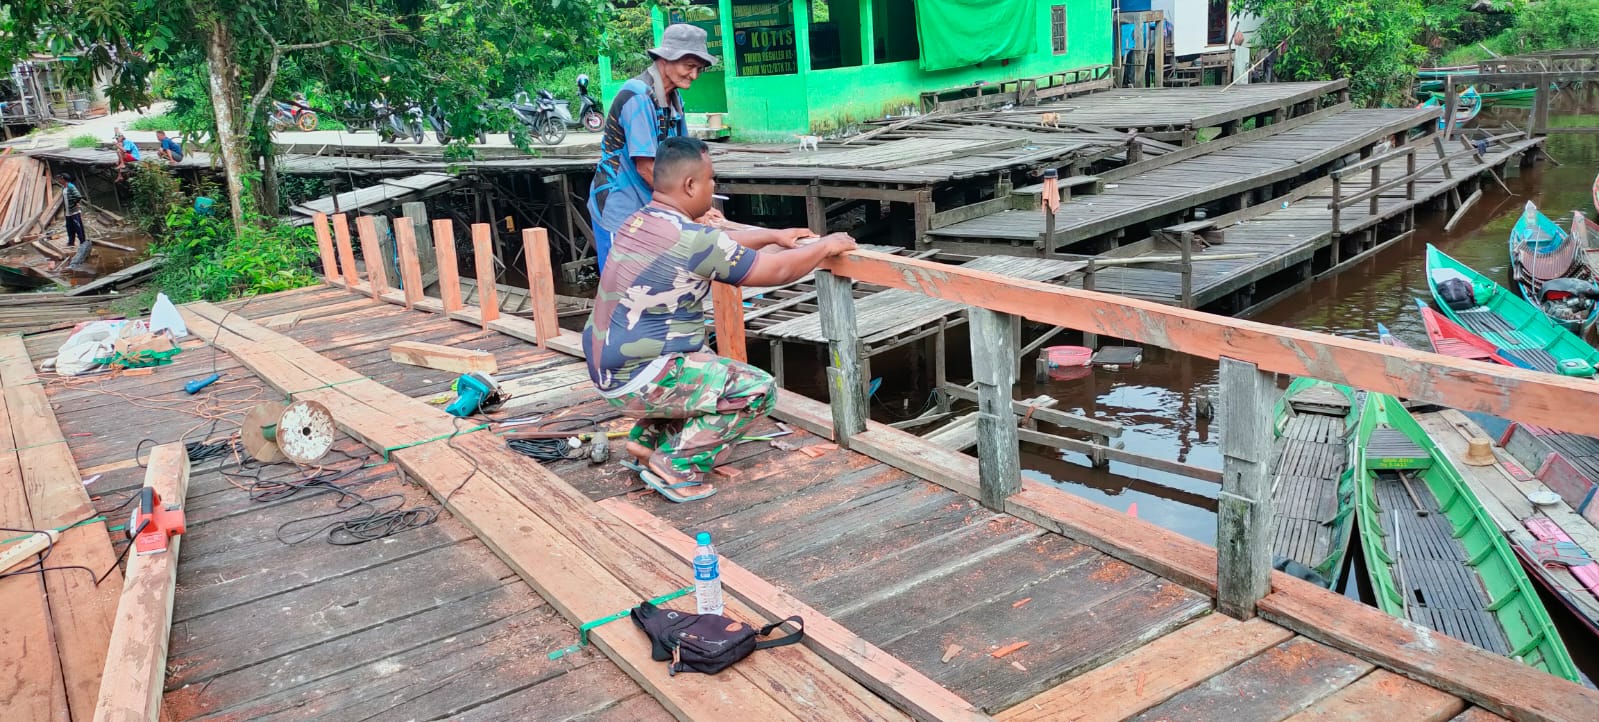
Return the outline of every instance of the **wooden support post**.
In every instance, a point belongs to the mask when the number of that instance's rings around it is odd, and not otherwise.
[[[421,275],[425,278],[436,270],[435,262],[436,256],[429,220],[425,203],[417,201],[402,203],[402,215],[410,220],[415,237],[417,251],[416,255]]]
[[[419,260],[419,251],[412,225],[412,218],[405,216],[394,218],[394,228],[396,244],[398,251],[402,289],[407,310],[412,309],[417,301],[423,298],[423,285]]]
[[[830,363],[826,371],[835,440],[842,448],[849,448],[850,436],[866,430],[867,400],[861,364],[861,352],[856,320],[852,281],[818,269],[815,278],[822,330],[829,340]]]
[[[777,339],[772,339],[769,343],[769,350],[771,370],[775,382],[779,388],[783,387],[785,379],[784,345],[782,341]]]
[[[383,295],[388,289],[388,283],[373,217],[368,215],[357,218],[357,229],[361,241],[363,257],[366,263],[369,291],[374,301],[383,302]]]
[[[1451,138],[1455,129],[1455,119],[1459,98],[1455,86],[1453,76],[1447,76],[1445,80],[1445,92],[1444,115],[1442,126],[1444,139]]]
[[[538,343],[541,347],[560,334],[547,228],[536,227],[523,230],[524,252],[529,286],[530,304]]]
[[[1271,506],[1272,404],[1277,392],[1274,374],[1260,371],[1256,365],[1224,357],[1220,359],[1221,448],[1223,455],[1223,480],[1218,505],[1216,547],[1218,551],[1218,610],[1235,618],[1248,619],[1256,615],[1255,604],[1269,591],[1272,565],[1273,512]]]
[[[719,282],[713,282],[712,290],[715,330],[717,341],[717,353],[723,357],[742,362],[748,362],[742,293],[739,287]]]
[[[375,214],[363,217],[370,219],[375,230],[378,243],[378,254],[376,258],[370,257],[365,259],[368,265],[369,273],[371,265],[375,262],[380,262],[386,275],[391,268],[396,271],[396,281],[399,282],[398,263],[398,254],[395,245],[390,220],[386,215]]]
[[[346,288],[353,291],[358,291],[358,277],[356,272],[354,254],[346,217],[343,213],[332,216],[332,223],[342,275]]]
[[[313,225],[318,244],[319,254],[325,281],[330,284],[338,277],[338,265],[329,222],[327,215],[319,212],[313,216]]]
[[[936,396],[937,410],[941,413],[950,413],[952,406],[951,399],[944,389],[947,383],[947,323],[946,319],[940,319],[938,329],[934,337],[934,392]]]
[[[1381,194],[1376,192],[1377,188],[1381,185],[1381,162],[1371,167],[1370,186],[1373,194],[1369,202],[1369,213],[1372,217],[1376,217],[1379,211],[1379,203]]]
[[[439,277],[438,288],[443,311],[447,314],[460,310],[462,306],[459,278],[459,265],[456,254],[452,221],[448,219],[439,219],[432,222]]]
[[[1407,178],[1406,191],[1406,199],[1413,204],[1416,199],[1416,172],[1417,154],[1414,150],[1406,155],[1406,174]]]
[[[824,236],[827,232],[827,222],[824,204],[820,196],[819,184],[813,181],[808,187],[805,198],[807,225],[812,232]]]
[[[492,230],[489,224],[475,222],[472,226],[472,231],[476,276],[476,285],[482,326],[486,330],[490,322],[498,319],[497,280],[494,268],[494,255]]]
[[[1181,232],[1180,243],[1182,272],[1181,285],[1181,303],[1184,308],[1194,308],[1193,289],[1193,270],[1192,247],[1194,235],[1190,230]]]
[[[1016,377],[1016,346],[1012,331],[1013,316],[975,307],[969,309],[973,371],[978,391],[977,427],[980,500],[984,506],[1002,512],[1008,497],[1021,489],[1019,450],[1015,417],[1012,410],[1012,395]]]
[[[167,551],[160,553],[130,555],[106,657],[107,663],[101,681],[94,717],[96,722],[158,720],[166,675],[166,665],[180,546],[183,536],[169,537]],[[184,445],[175,442],[154,447],[150,452],[144,486],[155,490],[163,505],[182,505],[186,497],[190,467]]]
[[[924,190],[917,193],[917,199],[914,204],[913,211],[915,230],[915,248],[924,249],[931,245],[927,234],[931,229],[931,220],[935,210],[931,191]]]
[[[1336,239],[1340,232],[1342,194],[1341,179],[1335,172],[1332,176],[1332,194],[1331,213],[1332,235],[1335,240],[1334,246],[1336,249]],[[1336,250],[1333,259],[1333,265],[1337,265],[1338,261]]]
[[[1083,284],[1084,290],[1091,291],[1095,290],[1095,274],[1096,270],[1095,259],[1091,258],[1087,261]],[[1083,336],[1084,340],[1083,345],[1091,350],[1097,348],[1097,335],[1092,333],[1085,332]]]

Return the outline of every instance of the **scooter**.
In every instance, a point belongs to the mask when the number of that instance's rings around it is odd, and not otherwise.
[[[599,132],[603,127],[605,119],[601,105],[588,94],[589,80],[587,74],[581,74],[576,77],[580,102],[580,108],[578,114],[578,118],[585,129],[590,132]]]
[[[566,101],[559,101],[547,90],[538,90],[536,102],[529,102],[528,94],[524,91],[519,91],[515,97],[515,101],[508,106],[515,118],[527,127],[528,132],[548,145],[557,145],[565,138],[567,125],[573,121]]]
[[[281,130],[296,129],[307,132],[314,131],[318,125],[318,118],[317,113],[299,101],[286,102],[282,101],[273,101],[273,110],[269,118],[273,130]]]
[[[436,99],[429,106],[426,119],[428,123],[432,128],[439,145],[445,145],[451,141],[450,125]]]
[[[422,143],[424,138],[421,107],[407,100],[400,111],[396,111],[388,102],[382,99],[376,99],[371,102],[375,118],[376,129],[382,142],[387,143],[394,142],[401,138],[410,137],[417,144]]]

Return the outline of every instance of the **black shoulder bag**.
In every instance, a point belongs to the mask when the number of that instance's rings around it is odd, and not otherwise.
[[[757,629],[746,623],[715,614],[693,614],[657,607],[646,601],[631,610],[630,616],[652,642],[652,660],[669,662],[669,674],[685,671],[716,674],[758,650],[793,644],[802,640],[804,623],[801,617],[793,616]],[[757,642],[757,637],[767,637],[782,624],[793,622],[797,631],[780,638]]]

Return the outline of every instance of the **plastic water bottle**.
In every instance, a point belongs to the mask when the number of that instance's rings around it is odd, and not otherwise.
[[[711,536],[708,532],[700,532],[696,539],[697,544],[693,560],[696,593],[697,611],[701,614],[722,614],[724,609],[723,595],[719,569],[718,556],[712,543]]]

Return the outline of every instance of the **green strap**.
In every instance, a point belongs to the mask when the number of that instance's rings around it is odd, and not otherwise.
[[[576,644],[550,652],[548,656],[548,660],[556,660],[567,654],[574,653],[580,650],[589,644],[589,634],[590,630],[611,622],[628,617],[631,613],[631,608],[614,614],[584,623],[579,628],[579,640]],[[689,586],[650,600],[649,604],[658,605],[682,597],[694,591],[695,587]]]
[[[68,530],[81,526],[99,522],[106,521],[107,517],[99,515],[64,526],[54,529],[58,533],[63,533]],[[10,538],[4,540],[0,540],[0,544],[8,544],[24,540],[35,534],[26,534],[24,535]],[[124,529],[125,525],[116,526],[108,528],[108,531],[118,531]]]
[[[389,461],[391,452],[405,449],[440,440],[449,439],[491,427],[488,422],[477,426],[463,429],[446,434],[407,443],[384,448],[382,452],[382,457],[385,462]]]
[[[359,378],[349,379],[343,381],[327,383],[302,390],[294,391],[286,393],[291,403],[294,395],[325,389],[336,387],[345,384],[370,380],[369,378],[364,376]]]

